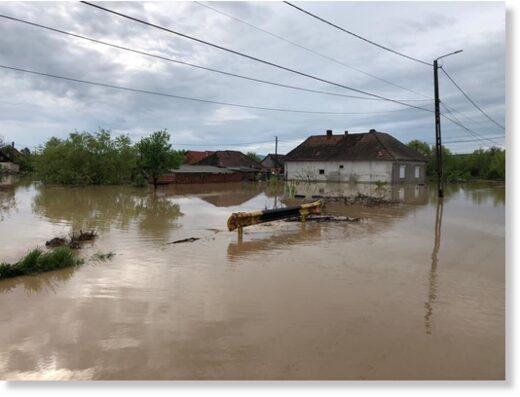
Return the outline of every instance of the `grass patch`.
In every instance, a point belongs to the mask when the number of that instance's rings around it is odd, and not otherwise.
[[[64,246],[46,252],[38,248],[31,251],[19,261],[13,264],[4,263],[0,264],[0,279],[15,277],[25,275],[32,275],[49,271],[62,269],[68,267],[77,266],[83,263],[83,260],[77,257],[71,248]]]

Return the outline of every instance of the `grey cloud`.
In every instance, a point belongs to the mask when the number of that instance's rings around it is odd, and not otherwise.
[[[34,146],[53,135],[63,136],[74,130],[96,130],[98,126],[118,132],[129,132],[134,140],[156,129],[169,128],[174,143],[208,143],[259,142],[280,137],[280,150],[290,150],[289,143],[326,129],[360,131],[375,128],[386,131],[405,141],[417,138],[432,142],[433,130],[433,114],[412,109],[379,114],[331,116],[246,110],[242,113],[233,113],[232,107],[222,113],[222,106],[197,103],[114,90],[1,70],[0,86],[5,100],[0,100],[1,132],[7,139]],[[352,112],[369,112],[399,109],[399,105],[385,102],[361,101],[289,90],[237,79],[128,53],[1,19],[0,63],[50,73],[88,80],[211,100],[281,108]],[[499,121],[503,120],[505,103],[504,94],[504,28],[497,12],[489,4],[481,13],[472,2],[446,7],[446,3],[406,4],[406,12],[396,13],[402,3],[348,3],[305,3],[306,8],[377,41],[411,51],[429,59],[439,55],[439,51],[464,48],[463,54],[445,60],[446,68],[477,102]],[[354,93],[279,70],[111,15],[79,3],[20,3],[0,3],[0,12],[92,37],[244,75],[334,92]],[[160,3],[112,2],[105,6],[262,58],[364,90],[399,99],[424,98],[326,60],[192,3]],[[316,21],[280,3],[230,3],[210,3],[210,5],[327,55],[430,97],[433,93],[431,68],[411,62],[357,40]],[[462,96],[445,78],[441,77],[442,96],[451,106],[477,120],[471,128],[493,136],[497,131]],[[480,25],[465,25],[464,34],[454,28],[462,26],[465,10],[481,21]],[[459,128],[443,122],[445,138],[468,135]],[[476,148],[479,142],[453,147]],[[486,40],[475,39],[485,31]],[[30,100],[38,97],[38,104]],[[430,109],[432,104],[422,103]]]

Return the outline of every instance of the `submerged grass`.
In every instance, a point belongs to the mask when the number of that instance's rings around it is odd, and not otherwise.
[[[77,257],[73,250],[69,247],[63,246],[47,252],[37,248],[29,252],[27,255],[17,262],[13,264],[3,263],[0,264],[0,279],[20,276],[25,275],[32,275],[40,273],[64,268],[73,266],[77,266],[83,263],[83,260]]]

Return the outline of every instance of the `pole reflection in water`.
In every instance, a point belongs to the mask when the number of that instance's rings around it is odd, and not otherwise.
[[[426,332],[428,335],[432,335],[433,317],[433,304],[437,297],[437,277],[438,253],[440,248],[443,206],[443,198],[438,198],[436,211],[435,234],[435,238],[433,251],[431,257],[432,258],[431,267],[428,278],[429,283],[428,296],[428,300],[425,305],[426,314],[424,315]]]

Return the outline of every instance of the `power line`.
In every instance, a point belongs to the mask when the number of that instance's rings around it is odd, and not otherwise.
[[[475,106],[483,115],[496,125],[501,128],[505,130],[505,127],[500,124],[493,119],[467,95],[464,91],[453,79],[444,69],[442,66],[441,69],[443,72],[448,78],[455,86],[466,98],[469,102]]]
[[[362,94],[392,102],[405,106],[414,108],[433,113],[433,111],[425,108],[413,105],[397,100],[389,98],[358,89],[334,82],[280,65],[237,51],[215,44],[172,30],[122,13],[91,3],[84,1],[80,1],[85,4],[115,15],[149,26],[195,41],[239,56],[265,64],[273,67],[306,77],[315,80],[356,92]]]
[[[373,100],[378,101],[383,99],[343,94],[325,91],[312,89],[264,80],[215,69],[194,64],[146,52],[115,44],[91,38],[74,33],[65,31],[44,25],[1,14],[0,17],[6,19],[17,22],[44,29],[58,33],[81,39],[122,50],[131,52],[146,56],[187,66],[204,70],[229,76],[284,88],[310,92],[315,93],[343,97],[364,100]],[[424,100],[411,100],[405,99],[404,101],[426,101]]]
[[[252,145],[272,143],[272,139],[267,141],[247,142],[236,143],[238,142],[225,143],[211,144],[203,144],[181,143],[174,143],[175,145],[180,146],[210,146],[214,147],[227,146],[247,146]]]
[[[469,142],[473,142],[482,141],[482,138],[475,138],[473,139],[459,140],[443,141],[443,145],[445,144],[460,143]],[[492,137],[487,137],[490,138],[506,138],[503,136],[490,136]],[[433,144],[435,143],[430,143]]]
[[[445,104],[441,104],[455,120],[458,124],[460,126],[470,133],[470,135],[477,138],[478,139],[483,140],[487,140],[490,142],[501,145],[499,143],[494,141],[489,138],[487,138],[473,130],[469,129],[463,125],[463,123],[457,118]]]
[[[480,135],[474,131],[468,128],[459,121],[456,121],[442,113],[440,115],[454,124],[462,128],[468,132],[474,137],[475,137],[480,140],[486,140],[496,145],[503,146],[497,142],[494,141],[488,138],[486,138]]]
[[[403,111],[408,109],[403,109],[379,112],[335,112],[319,111],[303,110],[279,108],[264,107],[226,102],[202,99],[152,91],[127,87],[113,85],[68,77],[40,72],[3,65],[0,65],[1,68],[27,73],[48,77],[75,82],[80,83],[133,92],[160,96],[190,101],[222,105],[227,106],[252,109],[281,112],[312,114],[335,115],[360,115],[382,113]]]
[[[467,134],[477,140],[483,141],[486,140],[495,144],[499,144],[496,142],[490,139],[491,138],[486,138],[482,136],[476,132],[464,126],[462,122],[447,108],[443,105],[446,110],[453,118],[454,119],[449,118],[443,114],[440,115],[443,116],[443,117],[464,129]]]
[[[283,1],[288,5],[308,15],[340,30],[359,39],[369,43],[380,48],[406,58],[417,62],[425,65],[432,66],[432,64],[428,62],[407,55],[387,47],[374,42],[359,35],[343,28],[310,12],[303,9],[287,1]]]
[[[448,105],[445,101],[441,101],[442,105],[453,114],[456,114],[470,122],[480,125],[482,123],[481,122],[474,119],[455,109],[451,106]]]
[[[290,44],[322,58],[343,66],[350,69],[398,88],[426,97],[427,96],[417,91],[408,88],[372,74],[333,58],[329,56],[309,48],[262,28],[229,14],[203,3],[195,0],[194,3],[207,9],[211,10],[216,13],[227,17],[231,19],[244,24],[252,28]],[[413,100],[416,101],[427,101],[425,100]]]

